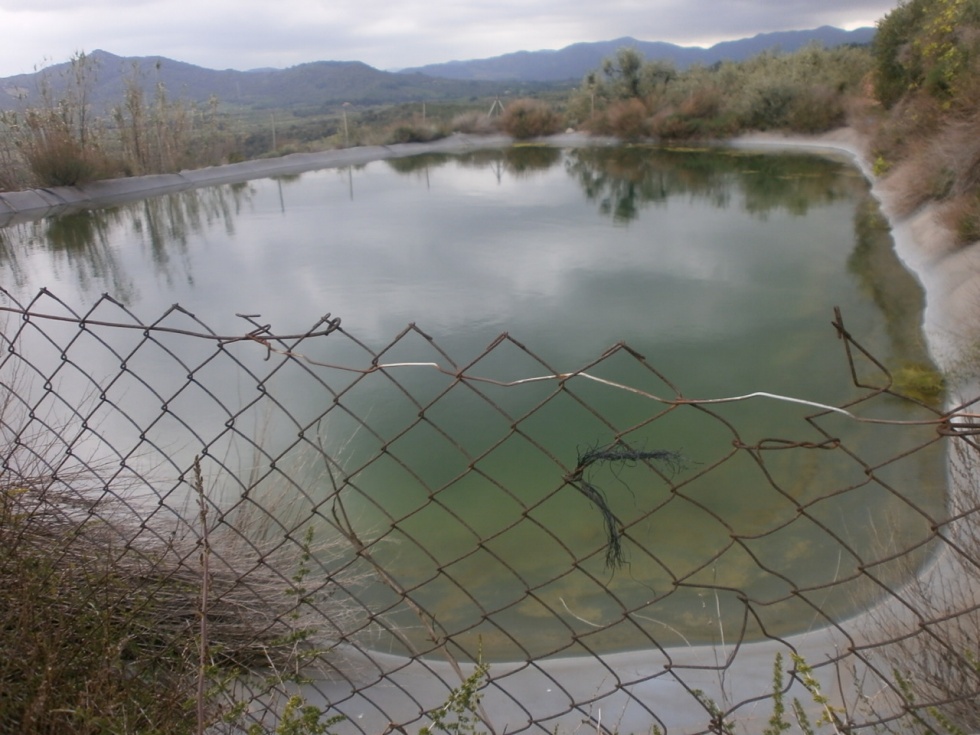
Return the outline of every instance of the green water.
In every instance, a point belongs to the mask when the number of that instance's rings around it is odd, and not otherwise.
[[[267,419],[270,454],[291,444],[298,426],[316,434],[331,459],[332,482],[310,469],[308,496],[293,508],[344,509],[374,558],[464,651],[500,659],[725,641],[806,630],[865,608],[881,591],[856,569],[870,566],[888,584],[908,573],[908,564],[875,562],[925,539],[945,500],[942,457],[925,450],[878,468],[883,461],[928,440],[928,429],[880,429],[832,416],[806,422],[815,409],[765,399],[706,408],[667,405],[651,397],[713,398],[765,391],[838,406],[859,396],[830,320],[839,306],[850,330],[886,366],[926,361],[920,333],[922,292],[898,262],[863,177],[846,163],[815,156],[633,148],[562,150],[534,147],[404,159],[178,194],[105,210],[68,215],[0,229],[0,278],[21,298],[45,285],[68,303],[85,303],[108,291],[146,322],[177,301],[221,333],[243,331],[237,313],[258,314],[279,333],[302,331],[329,311],[383,363],[434,362],[465,375],[510,381],[581,370],[634,391],[581,377],[510,386],[457,381],[428,367],[396,368],[366,376],[322,367],[314,371],[331,390],[288,372],[272,382],[278,404],[297,421]],[[605,565],[607,536],[601,513],[572,476],[581,453],[617,442],[634,450],[675,452],[674,463],[616,462],[592,466],[581,478],[600,490],[623,531],[624,567]],[[394,651],[405,649],[384,627],[405,629],[412,645],[425,650],[429,633],[410,609],[394,604],[364,636],[368,644]],[[373,356],[350,340],[331,337],[303,351],[330,364],[368,366]],[[877,400],[866,409],[878,416],[905,419],[918,415],[899,401]],[[381,609],[396,601],[391,590],[378,583],[357,593]],[[182,410],[219,429],[224,418],[189,400]],[[385,349],[410,321],[421,329]],[[629,346],[596,363],[604,351],[621,342]],[[509,338],[487,349],[503,331]]]

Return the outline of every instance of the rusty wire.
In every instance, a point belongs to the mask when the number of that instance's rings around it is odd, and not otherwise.
[[[824,635],[834,645],[809,663],[833,700],[832,725],[838,731],[896,727],[908,717],[927,723],[940,710],[975,728],[976,662],[978,553],[975,424],[970,401],[949,409],[901,396],[887,372],[834,317],[855,385],[854,398],[842,407],[767,393],[704,399],[689,399],[633,349],[619,343],[580,369],[557,373],[526,346],[503,334],[467,365],[459,366],[422,330],[411,324],[381,350],[370,349],[327,314],[304,333],[279,334],[250,314],[240,335],[220,335],[178,305],[148,325],[108,296],[81,315],[45,290],[24,306],[6,295],[0,374],[5,408],[0,420],[3,489],[20,488],[30,475],[93,500],[72,512],[97,515],[116,534],[119,554],[156,548],[175,536],[190,540],[179,574],[193,577],[205,544],[215,585],[229,610],[270,600],[257,623],[276,634],[302,611],[302,625],[323,638],[303,664],[320,672],[305,691],[348,719],[336,727],[354,732],[415,731],[481,655],[493,658],[479,717],[490,731],[563,731],[576,721],[602,732],[657,728],[671,732],[723,732],[730,721],[752,723],[774,698],[768,669],[754,691],[742,684],[746,652],[765,644],[793,654],[800,636]],[[748,434],[724,405],[767,399],[811,411],[768,435]],[[517,380],[481,374],[482,360],[506,347],[542,369]],[[645,416],[621,425],[589,385],[643,400]],[[558,444],[540,425],[574,412],[595,433]],[[699,457],[669,443],[682,418],[716,442]],[[298,605],[273,604],[277,587],[293,585],[290,565],[309,556]],[[730,478],[751,480],[766,497],[751,514],[741,507],[740,488],[715,489]],[[805,664],[786,667],[786,689],[802,700],[814,699]],[[471,486],[492,497],[471,500],[506,509],[493,517],[469,512],[459,493]],[[619,358],[642,371],[644,386],[607,377],[606,368]],[[462,434],[454,400],[489,428],[475,440]],[[948,567],[957,583],[936,596],[923,570]],[[824,554],[824,564],[800,577],[787,563],[805,553]],[[387,360],[386,355],[417,340],[434,358]],[[509,450],[536,480],[533,489],[497,460]],[[309,555],[308,528],[334,541],[330,553]],[[680,556],[658,540],[705,536]],[[571,656],[593,674],[585,684],[557,660]],[[857,594],[876,624],[855,628]],[[847,427],[888,434],[883,449]],[[514,621],[540,621],[540,635],[517,631]],[[947,472],[960,489],[955,501],[944,499]],[[256,636],[252,653],[261,649],[263,630],[246,627],[235,633]],[[560,569],[538,563],[537,555],[566,560]],[[349,362],[323,358],[341,344]],[[420,371],[443,376],[437,383],[418,382]],[[603,534],[595,538],[594,511],[603,515]],[[624,650],[634,651],[627,667],[614,663]],[[531,387],[534,394],[514,402],[513,391]],[[528,538],[541,545],[513,555]],[[959,684],[943,691],[943,672]],[[921,682],[914,699],[902,685]],[[160,635],[190,635],[176,626]],[[881,418],[882,407],[904,418]]]

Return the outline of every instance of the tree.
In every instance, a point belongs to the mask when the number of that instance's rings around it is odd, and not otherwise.
[[[602,66],[602,71],[611,89],[612,96],[617,99],[627,99],[641,97],[642,79],[641,72],[644,62],[643,56],[635,48],[625,47],[618,50],[615,56],[604,60]]]

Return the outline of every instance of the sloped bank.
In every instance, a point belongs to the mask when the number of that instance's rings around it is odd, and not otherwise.
[[[980,242],[964,246],[956,243],[952,233],[941,223],[937,205],[928,204],[906,217],[899,216],[892,176],[878,180],[873,174],[866,140],[850,128],[809,138],[756,135],[746,136],[730,143],[741,148],[754,147],[765,150],[784,148],[838,151],[847,155],[872,183],[872,192],[889,222],[894,237],[896,253],[923,286],[926,296],[926,307],[923,326],[930,352],[939,367],[950,379],[953,403],[975,397],[975,377],[970,363],[980,357],[975,346],[980,346]]]

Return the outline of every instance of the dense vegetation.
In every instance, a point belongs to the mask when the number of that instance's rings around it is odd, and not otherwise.
[[[793,54],[765,53],[742,63],[725,62],[708,67],[695,66],[682,72],[667,63],[643,60],[633,49],[623,49],[587,77],[569,107],[570,118],[594,132],[615,135],[628,140],[652,137],[663,140],[726,137],[750,130],[785,130],[809,133],[831,129],[846,123],[849,111],[861,100],[864,80],[871,67],[871,57],[865,48],[843,47],[828,50],[813,45]]]
[[[884,109],[872,138],[878,171],[887,174],[899,197],[903,213],[909,213],[927,201],[938,202],[943,219],[960,243],[980,241],[980,46],[980,0],[908,0],[881,21],[873,48],[875,97]]]

